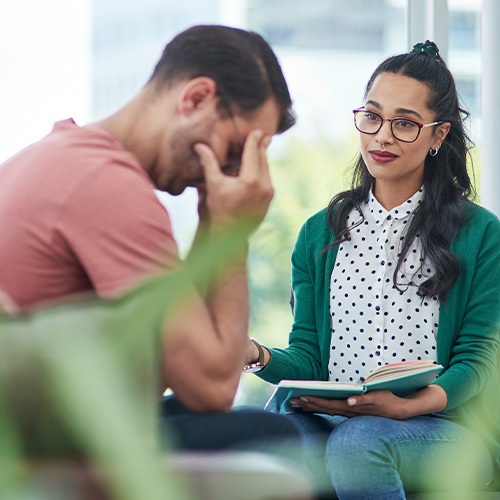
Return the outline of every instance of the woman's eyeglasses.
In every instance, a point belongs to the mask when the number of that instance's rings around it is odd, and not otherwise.
[[[416,141],[422,129],[428,127],[441,124],[446,122],[438,121],[427,124],[423,124],[410,119],[399,117],[391,119],[384,118],[375,112],[360,109],[353,110],[354,116],[354,123],[357,130],[362,133],[373,135],[379,132],[385,121],[391,122],[391,130],[393,135],[397,140],[408,143]]]

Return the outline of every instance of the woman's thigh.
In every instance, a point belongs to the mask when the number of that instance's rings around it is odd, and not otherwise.
[[[478,489],[485,486],[492,478],[494,468],[492,459],[488,449],[484,443],[476,434],[455,422],[432,416],[423,416],[401,421],[378,417],[365,416],[347,419],[333,429],[326,445],[327,468],[333,482],[350,481],[359,486],[364,484],[368,487],[390,485],[395,489],[403,487],[407,491]]]

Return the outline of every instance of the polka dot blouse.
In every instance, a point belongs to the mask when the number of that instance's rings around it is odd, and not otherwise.
[[[355,209],[349,214],[350,239],[340,245],[331,278],[330,297],[331,329],[331,347],[329,363],[329,379],[335,381],[352,382],[362,382],[371,371],[385,364],[398,361],[427,359],[436,361],[436,341],[439,317],[439,302],[437,297],[423,299],[417,295],[418,285],[434,274],[431,266],[420,260],[421,249],[417,235],[397,276],[399,290],[394,286],[393,276],[411,217],[423,199],[423,188],[403,204],[388,211],[382,207],[371,193],[368,202],[362,206],[362,215]]]

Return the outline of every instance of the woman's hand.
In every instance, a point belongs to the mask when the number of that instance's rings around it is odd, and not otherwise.
[[[396,396],[388,390],[373,391],[360,395],[355,395],[343,400],[330,400],[309,396],[304,396],[300,398],[291,399],[290,402],[294,408],[300,408],[305,411],[350,417],[365,415],[372,415],[401,420],[415,416],[437,412],[444,410],[447,404],[447,396],[443,389],[436,385],[431,385],[405,398]]]
[[[301,408],[305,411],[317,413],[321,413],[351,417],[363,415],[373,415],[396,419],[403,419],[408,418],[404,408],[404,398],[399,398],[386,389],[381,391],[374,391],[361,395],[356,395],[344,400],[332,400],[309,396],[304,396],[300,398],[289,400],[293,407],[297,408]]]

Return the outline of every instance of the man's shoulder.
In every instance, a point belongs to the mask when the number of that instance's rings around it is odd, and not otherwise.
[[[135,157],[128,151],[123,146],[119,139],[114,134],[103,128],[97,125],[92,125],[79,126],[71,119],[55,122],[52,132],[41,141],[40,145],[46,148],[48,153],[53,152],[57,155],[65,156],[69,154],[73,155],[77,154],[82,160],[91,159],[94,164],[100,161],[116,159],[119,164],[130,165],[138,169],[143,170]]]
[[[132,184],[140,178],[152,187],[152,182],[133,154],[126,150],[116,136],[103,128],[94,125],[78,126],[71,118],[56,123],[50,133],[39,141],[20,152],[4,164],[13,182],[24,185],[24,179],[29,178],[42,183],[47,190],[64,186],[65,190],[71,191],[73,186],[100,184],[111,182],[128,182]]]
[[[141,202],[158,210],[158,202],[151,179],[132,154],[125,150],[114,136],[99,128],[91,126],[79,127],[71,120],[55,123],[53,131],[43,139],[22,151],[5,163],[0,170],[0,221],[2,215],[13,211],[38,218],[39,213],[44,213],[44,224],[49,224],[74,211],[85,213],[100,200],[107,200],[98,204],[102,209],[117,210],[115,206],[130,206],[130,197],[133,197],[136,207]],[[18,197],[21,192],[25,195]]]

